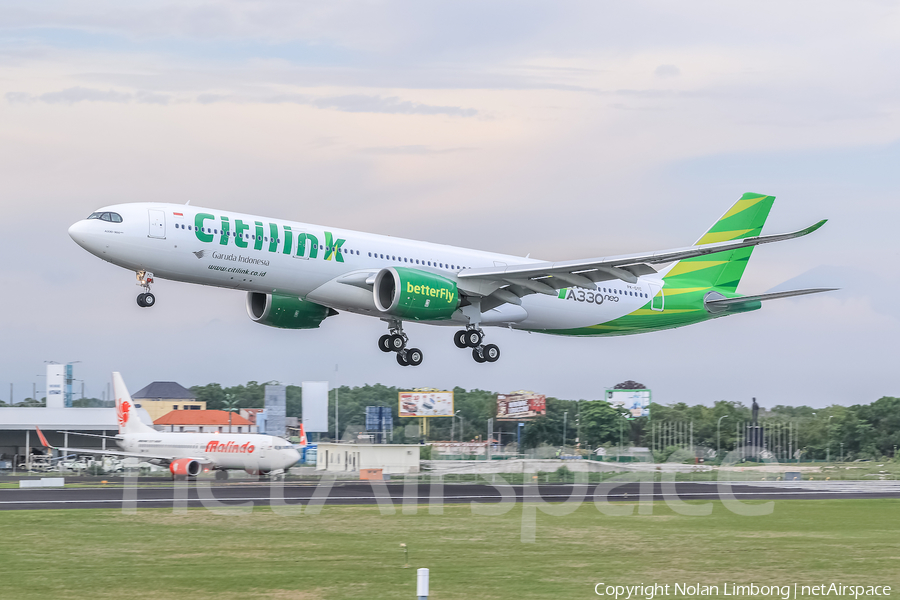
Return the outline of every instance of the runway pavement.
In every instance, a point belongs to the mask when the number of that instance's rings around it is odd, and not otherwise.
[[[853,498],[900,498],[900,481],[780,482],[737,482],[725,485],[715,482],[645,483],[643,490],[640,483],[574,485],[556,484],[524,485],[448,484],[439,485],[372,482],[335,482],[332,486],[297,483],[216,483],[201,481],[149,487],[125,487],[121,486],[49,488],[0,489],[0,510],[68,509],[75,508],[110,508],[225,507],[251,503],[255,506],[279,506],[304,505],[310,502],[329,505],[380,504],[384,507],[414,504],[480,502],[485,503],[535,501],[562,502],[573,496],[589,502],[604,501],[666,500],[676,497],[681,500],[707,500],[728,499],[729,495],[738,500]]]

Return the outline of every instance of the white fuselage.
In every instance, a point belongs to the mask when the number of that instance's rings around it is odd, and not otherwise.
[[[171,456],[171,460],[185,458],[198,459],[212,469],[242,469],[265,472],[281,469],[288,469],[300,460],[300,454],[292,444],[285,439],[273,436],[257,434],[201,433],[146,431],[148,432],[126,433],[117,436],[117,443],[123,451],[138,454],[146,454],[149,458],[163,456]]]
[[[158,278],[249,291],[299,297],[339,310],[380,317],[371,291],[336,281],[343,275],[400,266],[431,272],[455,281],[457,273],[465,269],[541,262],[532,259],[450,246],[185,205],[146,203],[112,205],[96,211],[120,214],[121,223],[89,218],[76,223],[68,230],[72,238],[86,250],[107,261],[133,271],[148,271]],[[561,297],[536,294],[523,297],[521,306],[507,304],[485,312],[481,324],[506,326],[533,331],[551,331],[590,326],[616,319],[645,305],[662,283],[642,276],[634,285],[617,280],[598,283],[595,291],[582,289]],[[465,324],[467,320],[459,310],[452,318],[439,324]],[[303,252],[297,252],[302,239]]]

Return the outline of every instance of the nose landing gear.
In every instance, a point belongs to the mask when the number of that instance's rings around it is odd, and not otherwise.
[[[153,275],[151,272],[143,271],[136,272],[138,283],[145,291],[137,296],[137,304],[141,307],[151,307],[155,305],[155,296],[150,291],[150,284],[153,283]]]
[[[388,321],[389,329],[389,333],[380,337],[378,343],[378,347],[384,352],[397,352],[397,362],[402,366],[417,366],[421,364],[423,360],[423,354],[421,350],[417,348],[407,348],[408,337],[402,330],[402,322],[398,321]]]

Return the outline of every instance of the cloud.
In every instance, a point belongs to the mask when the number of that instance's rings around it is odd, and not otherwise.
[[[451,106],[435,106],[406,101],[393,97],[384,98],[357,94],[327,98],[316,99],[311,103],[320,108],[329,108],[346,112],[386,113],[391,114],[410,114],[433,115],[441,114],[455,116],[471,117],[477,114],[477,110]]]
[[[127,94],[109,90],[105,91],[77,86],[57,92],[46,93],[39,96],[37,100],[50,104],[73,104],[86,101],[91,102],[104,102],[123,103],[128,102],[133,98],[133,94]]]
[[[247,103],[258,102],[270,104],[292,103],[345,112],[414,115],[443,115],[463,117],[477,116],[478,110],[453,106],[429,105],[401,99],[397,97],[384,97],[359,94],[325,97],[297,94],[284,94],[256,100],[251,97],[227,94],[204,93],[196,96],[195,101],[201,104],[210,104],[222,102],[232,102]],[[145,104],[167,105],[172,100],[171,96],[154,92],[140,91],[129,93],[110,90],[101,90],[78,86],[55,92],[49,92],[38,95],[29,94],[24,92],[8,92],[5,97],[9,103],[27,103],[42,102],[48,104],[63,104],[72,105],[83,102],[100,102],[123,103],[135,102]]]
[[[138,103],[151,104],[167,105],[171,99],[168,95],[144,91],[140,91],[135,94],[135,98]]]
[[[423,145],[407,145],[403,146],[371,147],[362,149],[362,153],[380,155],[427,155],[446,154],[458,152],[463,152],[475,149],[475,148],[458,147],[438,149]]]
[[[112,90],[101,90],[77,86],[56,92],[49,92],[37,95],[20,92],[9,92],[5,96],[9,103],[27,103],[42,102],[48,104],[63,104],[72,105],[83,102],[97,102],[128,103],[134,101],[141,103],[157,104],[166,105],[170,100],[169,96],[156,93],[141,91],[134,93],[125,93]]]
[[[343,112],[415,115],[443,115],[465,117],[472,117],[478,114],[478,110],[467,108],[424,104],[401,99],[397,97],[386,97],[358,94],[324,97],[319,97],[301,94],[282,94],[264,98],[257,101],[272,104],[290,103],[311,106],[322,109],[329,109]],[[253,102],[254,100],[235,95],[211,94],[207,93],[197,96],[197,101],[203,104],[209,104],[219,102]]]
[[[669,64],[664,64],[659,66],[654,70],[654,74],[658,77],[662,78],[675,77],[680,76],[680,70],[675,65]]]

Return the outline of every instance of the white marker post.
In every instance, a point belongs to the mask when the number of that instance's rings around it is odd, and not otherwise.
[[[417,594],[418,600],[427,600],[429,593],[429,568],[421,568],[417,570]]]

